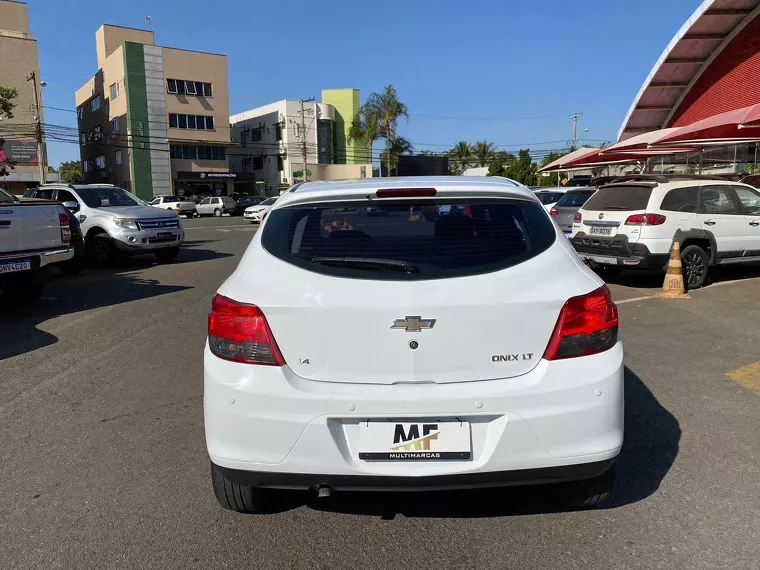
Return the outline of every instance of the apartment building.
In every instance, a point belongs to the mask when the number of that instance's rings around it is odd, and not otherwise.
[[[37,43],[30,31],[27,7],[26,3],[7,0],[0,0],[0,86],[15,88],[18,93],[13,111],[13,118],[0,118],[0,138],[5,140],[0,159],[0,163],[11,161],[16,165],[7,176],[0,178],[0,187],[15,194],[20,194],[40,183],[40,178],[38,161],[42,159],[44,165],[45,147],[43,143],[43,156],[39,157],[35,134],[36,110],[34,91],[35,82],[28,80],[31,73],[35,73],[38,100],[41,104],[42,92],[38,60]],[[57,175],[53,173],[46,175],[47,181],[57,181]],[[42,108],[40,103],[39,111],[42,118]]]
[[[154,45],[153,32],[104,24],[96,32],[98,72],[76,92],[81,157],[86,181],[117,184],[144,199],[163,194],[192,195],[226,195],[232,193],[236,174],[230,171],[228,153],[230,145],[227,56]]]
[[[343,111],[342,115],[334,105],[323,102],[291,100],[282,100],[231,116],[230,120],[232,141],[239,146],[230,160],[230,169],[236,172],[252,173],[254,180],[236,180],[235,190],[263,195],[275,195],[292,184],[305,180],[327,180],[372,177],[372,168],[367,160],[361,161],[353,143],[348,143],[344,117],[351,112],[352,95],[339,93],[344,91],[358,94],[357,90],[332,90],[337,96],[332,97]],[[306,162],[304,167],[304,150]]]

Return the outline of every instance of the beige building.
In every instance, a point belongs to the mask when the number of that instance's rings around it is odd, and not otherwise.
[[[0,160],[0,162],[11,160],[17,164],[8,176],[0,178],[0,187],[17,194],[23,193],[26,189],[39,184],[39,159],[35,134],[36,110],[34,92],[34,82],[26,80],[32,72],[36,75],[38,94],[41,100],[40,76],[38,60],[37,43],[30,32],[26,3],[4,0],[0,0],[0,86],[16,88],[18,96],[14,101],[13,118],[0,119],[0,138],[6,139]],[[49,181],[57,181],[57,175],[50,173],[47,177]]]
[[[226,56],[157,46],[151,31],[103,25],[96,32],[98,72],[76,92],[81,156],[87,182],[109,182],[121,186],[147,200],[160,194],[195,195],[225,195],[231,193],[237,173],[230,172],[227,150],[230,146],[229,111]]]

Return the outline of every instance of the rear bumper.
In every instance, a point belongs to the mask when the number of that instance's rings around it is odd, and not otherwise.
[[[613,466],[616,458],[601,461],[566,466],[532,469],[447,475],[412,477],[360,475],[332,475],[298,474],[239,470],[217,466],[227,479],[243,485],[268,488],[301,490],[326,486],[336,490],[394,491],[449,490],[554,483],[587,479],[601,475]]]
[[[204,419],[207,449],[215,465],[243,473],[259,486],[303,488],[321,484],[334,486],[385,487],[502,485],[592,477],[604,471],[620,452],[623,440],[623,351],[620,341],[614,348],[599,355],[553,362],[542,361],[530,372],[518,377],[487,381],[416,385],[361,385],[309,381],[297,376],[287,367],[251,366],[219,360],[206,347],[204,363]],[[359,459],[360,423],[374,420],[437,421],[465,421],[470,423],[472,458],[468,460],[428,461],[367,461]]]
[[[605,265],[621,266],[627,269],[645,269],[662,270],[667,264],[669,256],[667,253],[652,253],[644,243],[629,243],[624,235],[606,239],[588,235],[583,232],[577,232],[570,240],[577,253],[582,259]]]
[[[67,247],[63,248],[58,248],[47,250],[40,250],[25,252],[15,252],[11,254],[4,254],[0,255],[0,261],[10,261],[24,259],[38,260],[38,263],[32,263],[32,269],[36,269],[57,263],[66,261],[74,257],[75,250],[74,247]]]

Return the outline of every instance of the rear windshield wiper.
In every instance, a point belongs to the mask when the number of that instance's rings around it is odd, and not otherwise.
[[[337,264],[356,265],[379,266],[386,267],[391,269],[404,271],[407,273],[417,273],[419,270],[417,266],[408,262],[389,259],[361,257],[313,257],[310,261],[317,264]]]
[[[630,210],[632,209],[628,207],[618,206],[608,206],[602,209],[606,211],[617,210]]]

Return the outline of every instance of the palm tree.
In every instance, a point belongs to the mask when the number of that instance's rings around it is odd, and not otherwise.
[[[389,165],[388,175],[391,176],[391,172],[390,167],[395,169],[398,165],[399,159],[398,157],[403,154],[411,154],[414,149],[413,145],[405,138],[401,136],[397,136],[393,140],[389,155],[387,150],[380,154],[380,158],[381,162],[384,161]]]
[[[460,174],[466,170],[470,166],[473,159],[472,152],[472,147],[467,141],[459,141],[448,153],[450,158],[454,164],[452,170],[452,171]]]
[[[407,106],[399,100],[395,88],[391,85],[387,85],[381,93],[372,93],[368,98],[363,107],[363,112],[365,116],[376,118],[381,130],[385,137],[386,141],[386,156],[388,171],[392,168],[392,158],[397,147],[393,145],[399,118],[404,117],[408,120],[409,116]]]
[[[354,118],[348,132],[348,138],[349,142],[357,142],[368,150],[368,156],[367,161],[372,164],[373,158],[373,148],[375,140],[379,138],[382,133],[381,128],[376,115],[369,109],[363,107]]]
[[[488,166],[490,160],[494,157],[496,150],[494,143],[485,140],[474,143],[472,147],[472,154],[474,157],[478,166],[483,167]]]

